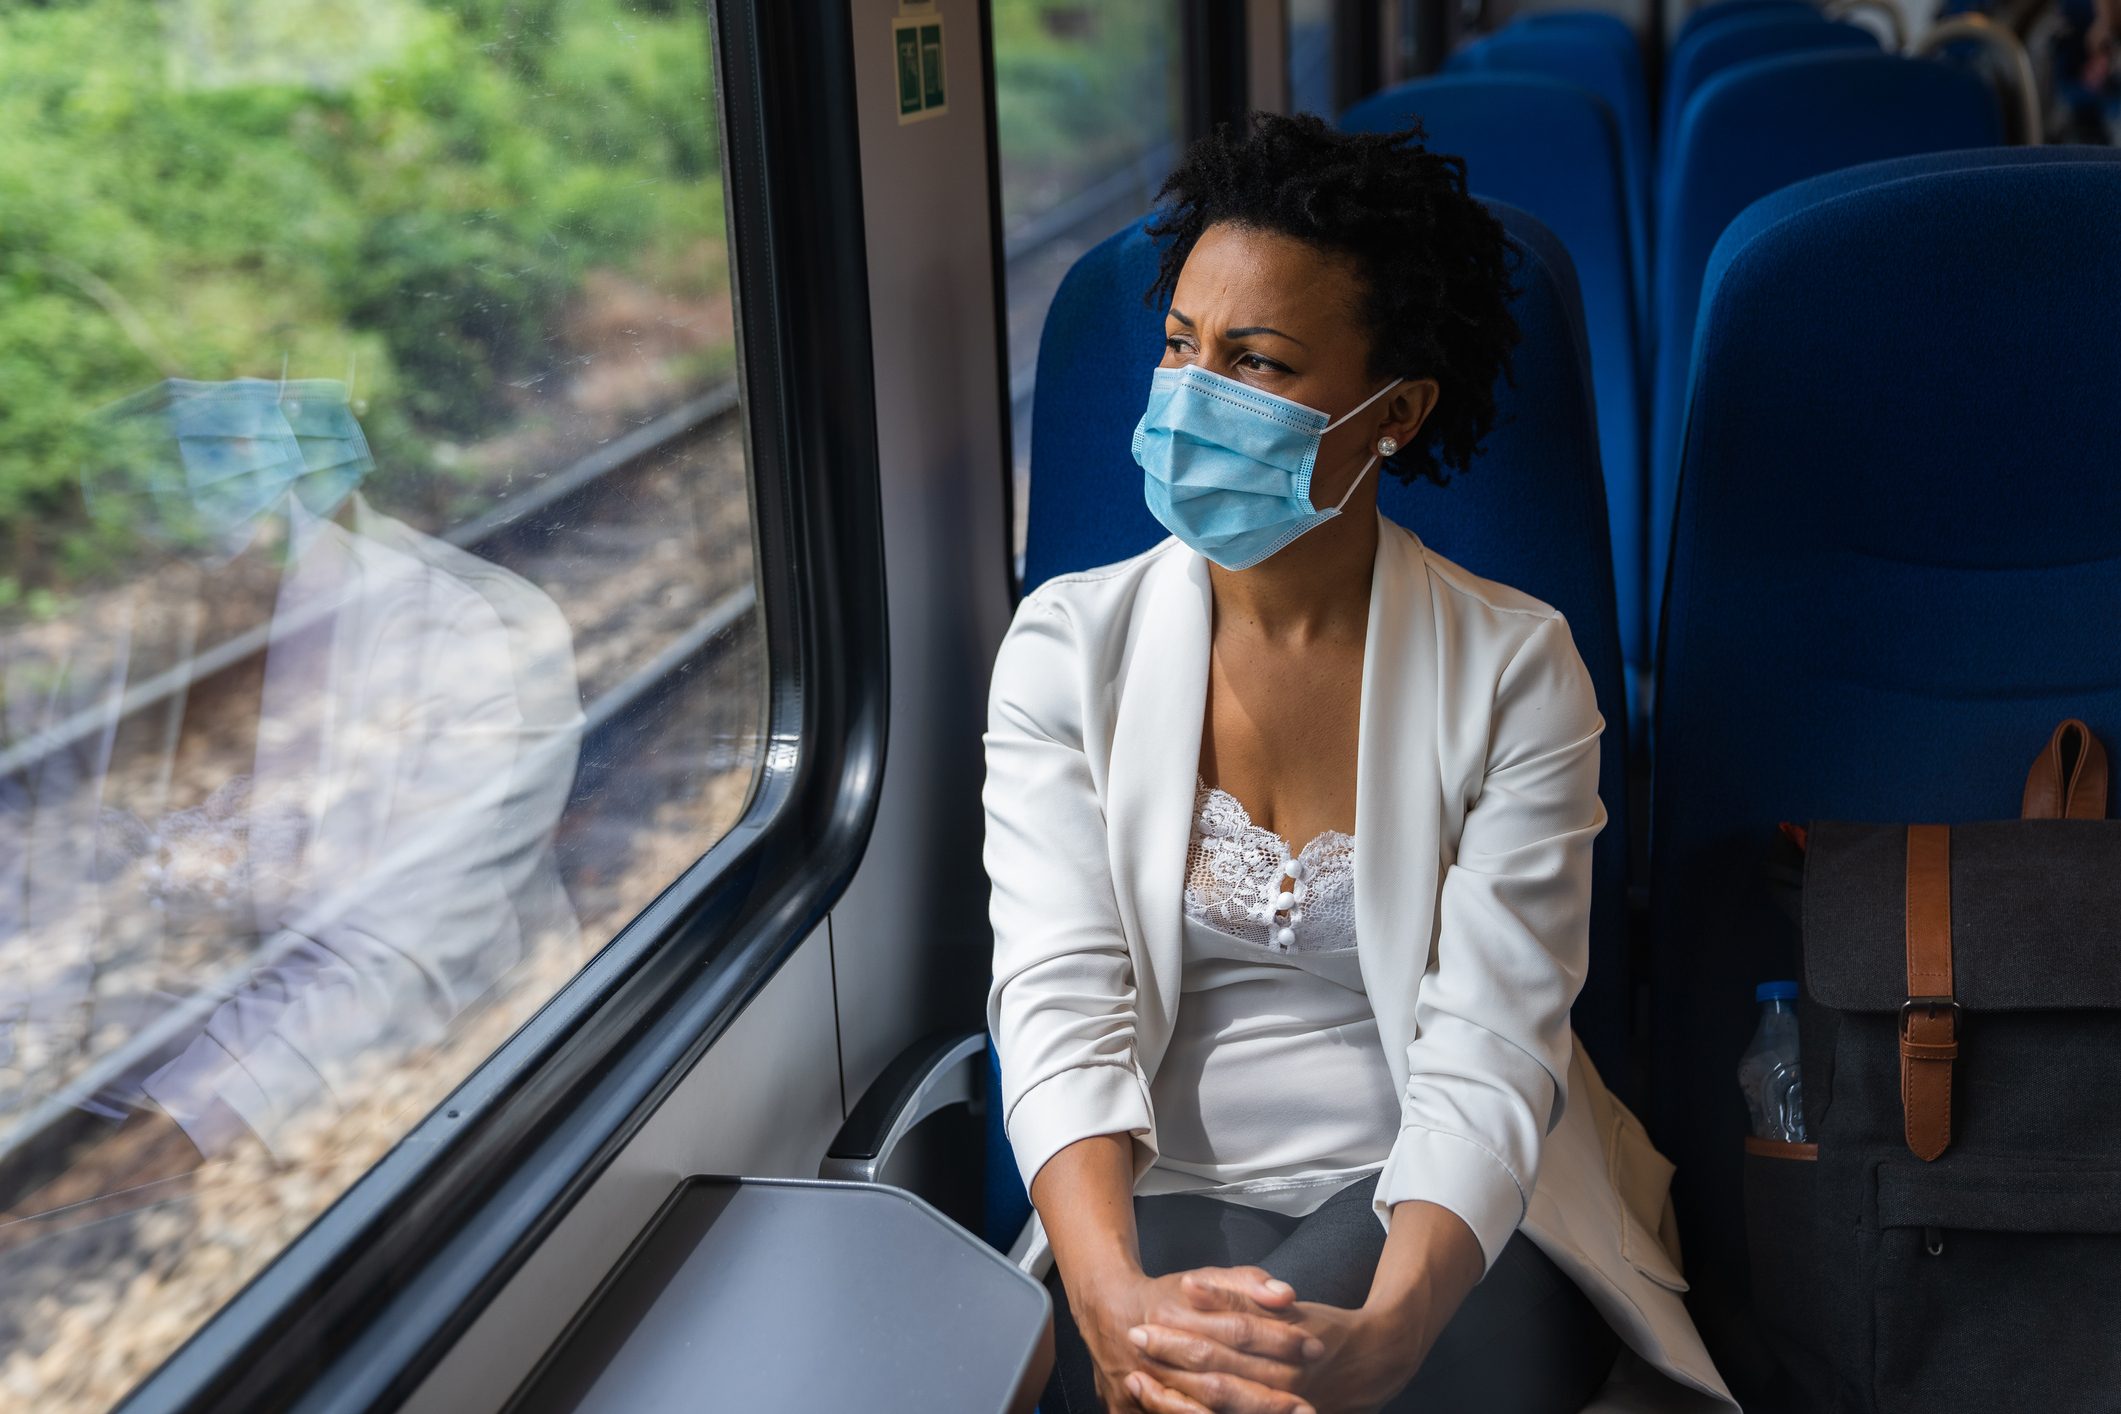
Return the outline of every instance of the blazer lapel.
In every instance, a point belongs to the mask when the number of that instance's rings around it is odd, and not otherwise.
[[[1153,1077],[1168,1041],[1179,1000],[1183,967],[1182,894],[1205,709],[1212,627],[1212,590],[1203,558],[1176,544],[1155,564],[1137,601],[1119,681],[1106,801],[1113,888],[1128,938],[1138,943],[1134,980],[1140,1008],[1137,1042],[1144,1071]]]
[[[1439,886],[1440,768],[1436,755],[1437,655],[1429,579],[1416,539],[1381,515],[1361,688],[1355,852],[1356,914],[1361,970],[1396,1085],[1403,1094],[1408,1077],[1406,1048],[1414,1036],[1414,1000],[1431,954]]]

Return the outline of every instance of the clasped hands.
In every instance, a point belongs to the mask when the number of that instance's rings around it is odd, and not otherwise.
[[[1201,1269],[1152,1278],[1138,1274],[1086,1290],[1071,1300],[1095,1365],[1100,1396],[1110,1414],[1371,1414],[1409,1382],[1420,1362],[1419,1341],[1382,1310],[1341,1308],[1300,1300],[1297,1292],[1259,1267]]]

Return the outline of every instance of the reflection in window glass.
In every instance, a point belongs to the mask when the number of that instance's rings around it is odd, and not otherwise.
[[[1334,86],[1334,0],[1286,0],[1290,111],[1314,113],[1330,119],[1335,115]]]
[[[1040,331],[1054,292],[1070,265],[1093,244],[1146,213],[1176,158],[1183,117],[1183,80],[1177,0],[993,0],[994,59],[1004,231],[1016,488],[1015,551],[1021,563],[1028,484],[1033,387]]]
[[[0,928],[0,1404],[47,1413],[108,1408],[238,1291],[735,821],[754,779],[763,695],[708,30],[698,8],[668,0],[372,0],[357,6],[267,0],[56,0],[0,9],[0,280]]]

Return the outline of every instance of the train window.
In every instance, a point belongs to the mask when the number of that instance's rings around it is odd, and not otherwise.
[[[376,0],[360,7],[278,7],[239,0],[73,0],[0,9],[0,273],[0,794],[0,1388],[8,1405],[51,1413],[108,1408],[253,1278],[738,820],[761,763],[766,687],[708,27],[701,9],[664,0]],[[1051,157],[1040,192],[1078,180]]]
[[[1062,277],[1083,251],[1147,211],[1176,158],[1183,120],[1184,87],[1177,0],[993,0],[993,40],[1016,489],[1015,553],[1021,562],[1030,470],[1030,430],[1038,344],[1044,316]]]
[[[1338,111],[1335,101],[1335,44],[1334,21],[1337,0],[1288,0],[1286,11],[1290,111],[1315,113],[1330,118]]]

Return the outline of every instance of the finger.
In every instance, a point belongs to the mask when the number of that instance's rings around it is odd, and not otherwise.
[[[1126,1387],[1148,1414],[1218,1414],[1218,1412],[1201,1405],[1192,1399],[1164,1385],[1146,1373],[1138,1371],[1129,1375]]]
[[[1324,1342],[1293,1321],[1279,1316],[1230,1311],[1202,1311],[1173,1302],[1160,1302],[1147,1316],[1157,1324],[1202,1335],[1232,1349],[1274,1360],[1295,1363],[1316,1360],[1325,1354]]]
[[[1293,1288],[1259,1267],[1203,1268],[1182,1274],[1181,1288],[1195,1305],[1203,1309],[1245,1309],[1255,1306],[1272,1311],[1286,1310],[1297,1300]]]
[[[1170,1391],[1185,1396],[1219,1414],[1314,1414],[1312,1406],[1300,1396],[1290,1391],[1275,1389],[1226,1373],[1216,1372],[1201,1373],[1158,1366],[1154,1371],[1143,1371],[1144,1378],[1153,1378]]]
[[[1113,1378],[1100,1371],[1095,1381],[1095,1389],[1098,1401],[1105,1414],[1142,1414],[1142,1407],[1131,1386],[1124,1381]]]
[[[1146,1322],[1130,1330],[1129,1337],[1143,1354],[1162,1365],[1194,1372],[1224,1371],[1265,1386],[1285,1389],[1291,1387],[1302,1370],[1298,1363],[1250,1355],[1199,1333]]]

